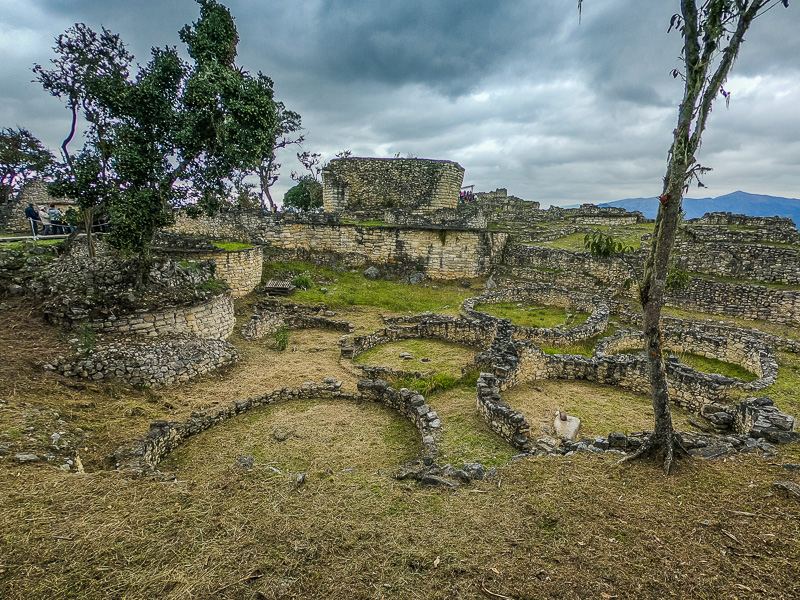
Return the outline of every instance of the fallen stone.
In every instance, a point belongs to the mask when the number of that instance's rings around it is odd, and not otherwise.
[[[774,482],[773,484],[774,486],[785,490],[796,497],[800,498],[800,486],[796,483],[789,481],[785,481],[781,482]]]
[[[39,460],[39,457],[35,454],[16,454],[14,459],[21,463],[34,462]]]
[[[439,485],[452,488],[459,487],[459,483],[431,475],[424,475],[420,480],[421,483],[429,485]]]

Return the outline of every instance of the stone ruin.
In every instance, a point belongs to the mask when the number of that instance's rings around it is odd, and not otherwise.
[[[540,209],[538,204],[507,195],[507,190],[475,194],[469,202],[458,200],[464,169],[449,161],[350,158],[333,160],[324,173],[325,214],[266,214],[260,211],[233,211],[193,221],[180,217],[172,234],[163,234],[162,251],[173,258],[157,269],[164,281],[187,270],[177,263],[209,264],[229,283],[230,291],[206,296],[204,302],[176,302],[160,312],[137,307],[127,313],[90,314],[92,308],[63,298],[49,309],[52,323],[88,324],[97,332],[133,332],[153,336],[153,346],[132,351],[113,346],[89,360],[57,361],[49,367],[64,374],[96,378],[112,377],[147,385],[164,385],[205,372],[191,367],[199,362],[211,369],[236,360],[236,349],[223,341],[233,327],[232,295],[248,293],[259,278],[264,251],[276,259],[301,259],[353,267],[373,266],[380,277],[405,268],[437,280],[509,275],[531,283],[466,300],[459,318],[424,315],[387,321],[386,328],[367,336],[352,336],[352,326],[325,313],[296,313],[266,301],[243,329],[249,339],[269,335],[278,327],[327,327],[342,331],[341,355],[349,359],[378,344],[414,336],[470,344],[478,350],[475,361],[483,372],[477,388],[477,407],[491,428],[523,452],[627,451],[641,438],[612,434],[607,438],[562,445],[534,437],[524,416],[503,403],[501,393],[512,385],[543,378],[583,379],[648,391],[644,357],[638,353],[639,335],[634,329],[600,340],[592,357],[545,354],[539,345],[557,346],[603,334],[611,312],[636,325],[636,317],[619,297],[626,295],[619,282],[636,274],[629,264],[613,259],[594,259],[585,252],[552,248],[541,243],[561,237],[589,232],[598,226],[625,226],[645,221],[640,213],[585,205],[577,209]],[[797,232],[790,220],[715,213],[684,224],[675,252],[680,267],[698,274],[687,289],[671,292],[667,302],[701,311],[788,323],[800,322],[800,292],[757,283],[800,283],[800,252]],[[793,341],[717,325],[664,320],[672,350],[689,350],[741,364],[759,377],[752,383],[697,372],[675,360],[668,361],[671,400],[697,415],[710,430],[726,433],[730,445],[747,448],[796,438],[792,419],[759,395],[732,406],[727,400],[734,391],[758,392],[775,380],[777,372],[772,346],[798,351]],[[592,314],[585,324],[574,328],[549,330],[524,328],[475,310],[477,302],[533,301],[578,306]],[[425,440],[418,475],[430,476],[435,469],[436,413],[416,393],[393,390],[373,376],[359,385],[360,398],[383,398],[415,421]],[[205,427],[195,424],[160,424],[151,438],[180,439]],[[226,253],[207,241],[192,241],[197,234],[254,244],[246,250]],[[284,391],[269,398],[282,399],[332,391],[311,385],[297,393]],[[697,449],[710,441],[692,434],[684,440]],[[209,424],[236,413],[236,408],[210,417]],[[727,283],[722,277],[746,277],[757,282]],[[120,283],[112,279],[88,285],[87,290]],[[21,283],[41,290],[42,281],[21,278]],[[182,332],[193,336],[189,339],[162,339]],[[147,462],[155,469],[160,450]],[[192,346],[205,338],[209,347]],[[0,270],[17,262],[1,262]],[[166,372],[155,365],[167,362]]]

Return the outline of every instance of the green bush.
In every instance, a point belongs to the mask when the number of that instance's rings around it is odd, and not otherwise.
[[[278,350],[283,351],[288,347],[289,339],[289,330],[285,324],[281,324],[274,333],[274,339]]]
[[[295,287],[307,290],[311,288],[313,283],[311,278],[309,274],[305,273],[294,277],[292,283]]]

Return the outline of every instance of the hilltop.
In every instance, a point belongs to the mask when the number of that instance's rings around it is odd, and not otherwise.
[[[706,213],[717,212],[727,212],[752,216],[775,216],[791,218],[795,223],[800,223],[800,199],[754,194],[740,191],[713,198],[684,198],[683,207],[687,219],[699,218]],[[597,204],[602,207],[616,207],[623,208],[629,211],[641,211],[646,218],[654,219],[657,213],[658,201],[656,196],[648,198],[630,198],[607,203]]]

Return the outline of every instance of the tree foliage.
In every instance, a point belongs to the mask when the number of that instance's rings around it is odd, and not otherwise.
[[[192,61],[183,61],[175,48],[153,48],[149,62],[132,77],[128,74],[131,57],[118,37],[104,29],[99,35],[81,23],[57,38],[55,67],[48,71],[37,65],[34,70],[45,89],[65,99],[74,116],[69,135],[62,147],[69,167],[63,171],[65,183],[76,187],[86,178],[78,169],[99,166],[101,199],[107,206],[112,226],[109,242],[116,248],[131,252],[146,252],[155,230],[169,223],[174,205],[196,203],[209,213],[218,210],[240,176],[255,171],[265,156],[273,152],[279,125],[272,80],[260,72],[253,76],[235,64],[239,38],[230,10],[214,0],[198,0],[201,17],[178,32]],[[83,161],[73,161],[66,147],[75,133],[75,116],[79,108],[91,126],[81,156]]]
[[[621,241],[614,238],[612,234],[607,234],[599,230],[588,233],[584,236],[584,247],[594,256],[602,258],[606,258],[627,253],[633,251],[633,247]]]
[[[24,128],[11,128],[5,127],[0,130],[0,202],[7,202],[11,195],[17,195],[25,184],[34,178],[42,178],[49,175],[54,159],[53,155],[44,147],[40,141]]]
[[[323,203],[322,192],[322,184],[314,179],[310,176],[301,176],[296,185],[286,192],[283,203],[285,207],[291,207],[301,211],[310,211],[322,207]]]

